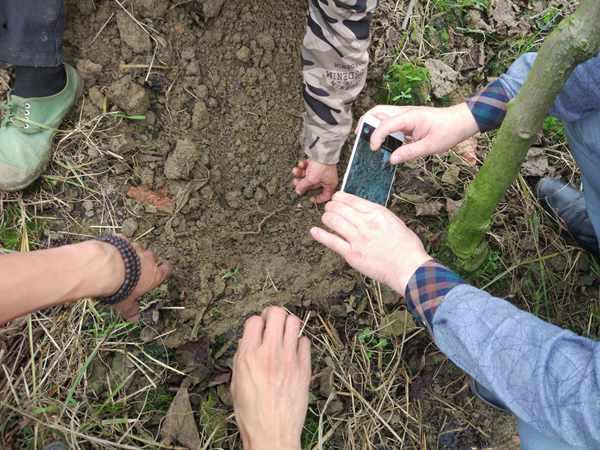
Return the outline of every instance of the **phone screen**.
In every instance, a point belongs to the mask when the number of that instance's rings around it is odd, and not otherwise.
[[[378,151],[372,151],[370,144],[371,133],[376,129],[368,124],[364,124],[357,139],[355,148],[345,179],[343,191],[382,205],[387,206],[392,186],[395,178],[396,168],[390,164],[391,149],[395,149],[394,144],[398,147],[403,143],[395,139],[395,143],[388,142]]]

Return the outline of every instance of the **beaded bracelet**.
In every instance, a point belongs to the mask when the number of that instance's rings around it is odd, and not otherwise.
[[[125,275],[124,282],[116,293],[110,296],[99,298],[102,303],[109,305],[114,305],[123,301],[129,297],[137,285],[139,281],[141,273],[141,262],[139,256],[135,250],[127,240],[118,236],[112,235],[106,235],[99,238],[98,240],[112,245],[118,250],[123,260],[125,271]]]

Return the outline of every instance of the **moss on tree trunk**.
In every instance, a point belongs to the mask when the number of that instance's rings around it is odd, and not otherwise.
[[[584,0],[573,15],[563,20],[554,32],[547,37],[539,52],[535,63],[526,81],[516,98],[509,103],[507,114],[493,146],[479,172],[467,190],[463,204],[450,224],[448,235],[449,246],[463,268],[469,270],[478,268],[487,256],[487,244],[484,237],[490,228],[494,211],[507,189],[517,177],[522,163],[531,145],[540,131],[553,103],[569,76],[577,65],[596,55],[600,45],[600,0]]]

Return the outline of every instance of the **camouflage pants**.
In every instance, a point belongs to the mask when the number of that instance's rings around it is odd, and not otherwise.
[[[303,149],[310,159],[326,164],[336,164],[339,160],[341,150],[351,130],[352,124],[352,103],[362,90],[365,85],[369,60],[370,27],[373,13],[378,0],[309,0],[308,24],[302,51],[303,77],[304,81],[303,92],[306,109],[302,140]]]

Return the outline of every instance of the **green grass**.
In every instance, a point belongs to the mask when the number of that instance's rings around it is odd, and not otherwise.
[[[485,11],[489,9],[492,0],[432,0],[432,3],[436,10],[442,12],[447,12],[455,9],[476,8]]]
[[[554,117],[549,117],[545,120],[543,128],[544,134],[550,140],[552,144],[558,144],[566,142],[566,138],[565,129],[563,123],[558,119]]]

